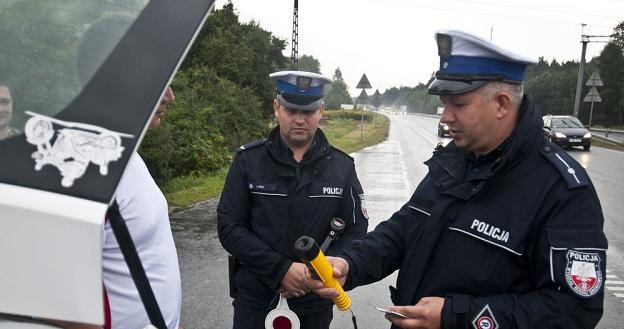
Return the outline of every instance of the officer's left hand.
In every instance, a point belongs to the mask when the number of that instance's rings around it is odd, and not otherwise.
[[[403,314],[409,318],[405,319],[389,315],[384,316],[395,325],[401,328],[415,328],[440,329],[441,325],[441,314],[444,303],[444,298],[438,297],[424,297],[415,306],[391,306],[387,309]]]
[[[328,262],[332,265],[333,271],[333,275],[342,287],[345,284],[349,270],[349,266],[346,260],[342,258],[338,257],[326,256]],[[320,296],[320,297],[328,299],[338,297],[339,294],[337,290],[333,288],[324,288],[323,282],[319,280],[313,280],[312,283],[313,292]]]

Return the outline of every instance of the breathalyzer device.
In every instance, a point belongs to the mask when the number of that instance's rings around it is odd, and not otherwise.
[[[310,267],[315,271],[317,276],[323,283],[325,288],[333,288],[337,290],[339,294],[338,296],[332,299],[339,310],[344,311],[350,309],[351,301],[348,295],[344,291],[342,287],[333,275],[333,268],[316,242],[313,238],[304,235],[295,241],[295,249],[298,253],[301,259]]]
[[[341,218],[335,217],[330,220],[330,230],[327,236],[321,245],[320,248],[323,253],[325,253],[329,247],[330,243],[335,240],[338,239],[341,234],[345,228],[345,222]]]

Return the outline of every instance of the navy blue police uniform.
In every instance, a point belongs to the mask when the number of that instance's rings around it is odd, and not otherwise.
[[[242,146],[237,152],[228,174],[218,207],[218,233],[223,247],[237,259],[238,268],[230,279],[234,301],[234,328],[264,328],[264,319],[268,312],[275,307],[279,299],[277,292],[281,281],[293,262],[301,262],[294,249],[295,241],[303,235],[312,236],[320,245],[330,231],[330,219],[337,217],[343,219],[346,225],[344,231],[338,239],[331,244],[327,253],[331,255],[365,234],[368,226],[363,191],[355,170],[353,158],[330,145],[320,128],[316,131],[312,144],[300,162],[296,162],[290,149],[281,137],[278,126],[271,131],[267,138]],[[310,293],[302,297],[288,299],[289,308],[298,315],[301,322],[301,328],[328,328],[332,317],[332,302]],[[293,101],[292,95],[279,95],[280,103]]]
[[[596,192],[585,170],[565,152],[543,138],[541,114],[529,96],[525,95],[519,110],[520,118],[512,134],[495,150],[478,158],[450,143],[446,147],[438,146],[426,164],[430,170],[407,203],[388,220],[378,225],[375,230],[341,253],[349,264],[348,288],[377,281],[399,269],[396,289],[391,287],[391,299],[397,305],[413,305],[426,296],[443,297],[442,328],[594,328],[602,316],[607,242],[603,230],[604,219]],[[481,81],[444,80],[450,78],[442,59],[441,73],[428,90],[434,94],[461,94],[461,88],[477,88],[485,83]],[[460,32],[445,31],[437,33],[452,37],[451,43],[477,43],[481,47],[491,47],[487,41],[468,39],[473,37]],[[517,64],[519,60],[508,56],[507,61]],[[475,78],[475,72],[466,73],[470,80]]]

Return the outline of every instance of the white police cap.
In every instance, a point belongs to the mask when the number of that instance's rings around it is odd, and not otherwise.
[[[309,110],[317,110],[322,106],[323,89],[323,85],[332,82],[332,80],[320,74],[311,72],[301,71],[282,71],[271,73],[269,76],[276,84],[277,99],[280,104],[290,109]]]
[[[511,83],[521,83],[524,78],[525,69],[529,65],[537,63],[536,61],[501,48],[491,42],[465,32],[453,30],[439,30],[435,34],[440,60],[440,66],[435,79],[428,88],[428,93],[436,95],[452,95],[461,94],[476,89],[490,81],[501,81]]]

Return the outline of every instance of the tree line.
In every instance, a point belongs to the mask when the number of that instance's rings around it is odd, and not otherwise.
[[[205,174],[221,169],[230,163],[235,149],[244,143],[264,137],[275,124],[272,114],[274,87],[268,76],[272,72],[291,69],[290,59],[282,55],[288,43],[260,27],[257,22],[241,23],[232,3],[228,3],[211,14],[171,85],[177,95],[175,103],[171,104],[160,129],[148,132],[142,146],[141,152],[157,180],[161,181],[184,175]],[[624,124],[624,21],[614,28],[614,36],[598,57],[592,58],[585,67],[585,80],[595,69],[599,72],[605,85],[598,89],[604,102],[594,104],[593,123],[608,126]],[[537,64],[528,68],[525,80],[525,91],[532,96],[545,114],[572,114],[574,103],[579,63],[574,61],[562,62],[540,58]],[[438,98],[427,93],[427,87],[433,78],[426,83],[420,83],[414,87],[389,88],[381,95],[382,107],[405,105],[410,112],[435,114],[441,104]],[[353,104],[340,68],[335,68],[333,82],[325,87],[325,101],[327,109],[339,109],[341,104]],[[320,62],[312,56],[303,54],[299,60],[299,70],[320,72]],[[588,120],[590,103],[581,103],[579,117],[585,124]],[[582,97],[590,90],[584,87]]]

